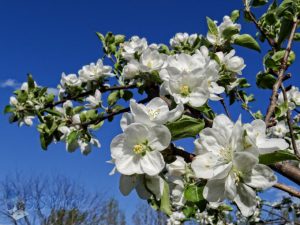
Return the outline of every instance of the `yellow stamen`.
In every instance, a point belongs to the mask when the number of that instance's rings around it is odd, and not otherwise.
[[[190,89],[188,85],[182,85],[180,88],[180,94],[183,96],[188,96],[190,93]]]
[[[136,144],[135,146],[134,144],[133,151],[134,153],[139,154],[143,154],[144,153],[146,149],[144,145],[140,144]]]

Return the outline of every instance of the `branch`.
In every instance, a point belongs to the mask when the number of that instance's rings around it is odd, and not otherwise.
[[[171,151],[173,154],[173,155],[182,157],[185,161],[185,162],[189,163],[192,162],[193,158],[194,160],[195,154],[190,153],[178,148],[177,149],[173,143],[171,143],[170,146]]]
[[[278,189],[288,193],[292,196],[299,198],[300,198],[300,191],[297,190],[291,187],[281,183],[276,183],[273,187],[277,188]]]
[[[58,105],[62,104],[67,101],[70,100],[76,100],[76,99],[88,96],[94,94],[94,91],[96,90],[91,90],[82,93],[76,96],[70,97],[72,96],[69,96],[61,100],[45,106],[45,108],[51,108]],[[101,93],[104,93],[110,91],[118,90],[122,90],[136,88],[136,85],[132,84],[133,85],[116,86],[109,87],[101,86],[99,89]]]
[[[130,107],[128,107],[123,109],[122,109],[118,111],[114,112],[111,113],[101,117],[95,120],[92,120],[84,123],[74,124],[71,125],[80,125],[86,127],[92,124],[97,124],[104,120],[111,118],[115,116],[123,113],[128,112],[130,111]],[[145,103],[149,101],[151,99],[149,98],[148,97],[138,102],[139,103]]]
[[[286,114],[287,116],[287,122],[289,129],[289,133],[290,131],[292,145],[294,150],[294,154],[298,157],[300,157],[300,153],[298,149],[297,148],[296,140],[295,139],[293,127],[291,121],[291,112],[289,108],[289,106]],[[283,95],[284,101],[287,105],[288,104],[288,100],[287,96],[286,91],[283,84],[281,84],[281,88]]]
[[[225,102],[223,98],[220,100],[220,102],[222,105],[228,118],[230,118],[232,120],[231,116]]]
[[[247,1],[243,0],[245,7],[245,12],[248,13],[250,19],[255,25],[260,32],[267,40],[270,46],[274,49],[275,49],[277,45],[276,41],[272,38],[269,37],[269,33],[262,28],[259,23],[256,19],[253,13],[251,12],[250,7],[248,7],[246,6],[246,2]]]
[[[281,67],[281,68],[278,74],[278,78],[275,84],[274,84],[271,98],[269,106],[267,112],[265,120],[266,124],[268,124],[269,123],[275,109],[277,100],[278,92],[279,88],[280,88],[284,78],[285,77],[284,74],[288,66],[287,65],[288,58],[291,51],[293,40],[297,27],[299,20],[295,20],[297,21],[294,21],[290,36],[289,37],[288,42],[282,62]]]
[[[300,185],[300,169],[287,163],[276,163],[270,167],[277,172],[282,175],[299,185]]]

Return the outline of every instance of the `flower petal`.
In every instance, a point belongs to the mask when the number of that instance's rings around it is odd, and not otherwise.
[[[148,152],[141,158],[140,163],[142,170],[142,172],[152,176],[159,174],[163,169],[165,165],[165,163],[163,157],[159,151],[151,151],[153,152]]]
[[[244,183],[254,188],[264,189],[268,188],[272,186],[277,182],[277,178],[272,170],[268,166],[260,164],[259,164],[255,166],[255,168],[248,174],[243,179]]]

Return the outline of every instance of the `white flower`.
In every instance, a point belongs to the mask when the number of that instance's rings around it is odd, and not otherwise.
[[[102,99],[101,101],[101,96],[102,96],[100,91],[98,90],[96,90],[94,96],[91,95],[86,98],[86,101],[89,103],[85,105],[85,107],[93,109],[98,108],[100,105],[101,107]]]
[[[9,103],[10,101],[10,105],[17,106],[19,102],[18,101],[16,98],[17,97],[11,96],[10,99]]]
[[[291,110],[295,109],[298,106],[300,106],[300,95],[299,88],[294,86],[292,86],[290,90],[286,92],[289,108]],[[278,97],[278,104],[283,104],[284,102],[284,100],[283,93],[281,92]]]
[[[130,60],[128,64],[125,65],[123,69],[123,73],[122,74],[125,79],[131,79],[138,75],[140,72],[140,65],[138,61],[134,59]]]
[[[252,120],[251,124],[245,124],[244,127],[247,134],[246,139],[244,144],[246,148],[257,150],[260,154],[264,154],[273,152],[275,151],[287,149],[289,145],[284,139],[278,138],[267,138],[266,133],[266,125],[264,121],[258,119],[253,121]]]
[[[19,122],[19,126],[22,126],[24,124],[28,126],[32,126],[33,122],[32,120],[36,117],[32,116],[26,116],[20,121]]]
[[[216,82],[217,82],[219,78],[218,67],[217,63],[213,60],[210,59],[208,49],[203,45],[195,54],[191,56],[183,53],[175,56],[170,56],[167,61],[167,67],[160,72],[160,77],[164,82],[161,88],[162,94],[169,94],[173,96],[176,103],[182,102],[184,104],[188,103],[196,107],[203,105],[208,99],[215,100],[220,100],[220,98],[216,95],[224,92],[224,88],[219,86]]]
[[[121,120],[121,127],[123,131],[129,124],[134,123],[138,123],[145,124],[151,126],[157,125],[164,124],[167,122],[171,122],[176,120],[182,115],[184,108],[182,104],[177,105],[176,109],[170,110],[166,102],[160,98],[156,97],[151,100],[147,105],[139,104],[134,100],[130,100],[130,105],[131,113],[124,113]]]
[[[186,201],[184,197],[184,193],[185,187],[183,179],[183,177],[179,177],[171,176],[172,177],[168,177],[168,179],[170,190],[172,201],[172,205],[178,207],[183,207]]]
[[[228,54],[224,54],[223,52],[217,52],[216,54],[218,57],[222,65],[224,65],[226,69],[232,72],[238,73],[240,75],[242,74],[242,70],[244,69],[246,65],[245,66],[243,58],[237,56],[233,56],[235,55],[235,50],[231,50]]]
[[[151,176],[156,175],[161,172],[165,165],[164,159],[160,151],[166,149],[170,143],[171,139],[171,135],[169,131],[166,127],[162,125],[154,126],[150,128],[145,125],[134,123],[127,127],[124,131],[124,133],[117,136],[113,139],[110,147],[111,151],[112,158],[115,159],[116,168],[120,173],[125,175],[140,174],[147,174]]]
[[[120,177],[120,181],[119,188],[122,194],[126,196],[130,194],[133,189],[135,189],[138,195],[141,199],[148,199],[150,198],[152,194],[154,194],[156,199],[159,201],[163,193],[164,185],[164,180],[159,176],[149,176],[145,174],[140,175],[136,174],[133,175],[121,175]]]
[[[142,54],[140,58],[140,70],[143,72],[147,72],[158,71],[163,67],[167,57],[165,54],[161,54],[156,50],[152,50],[148,48]]]
[[[82,154],[86,155],[90,153],[93,145],[99,148],[101,147],[100,142],[96,139],[92,137],[89,142],[85,141],[86,140],[77,139],[73,141],[70,144],[67,140],[68,137],[71,133],[72,132],[76,130],[76,129],[77,128],[73,127],[62,126],[57,129],[62,133],[62,135],[60,139],[62,141],[66,141],[66,150],[69,152],[73,152],[78,148],[80,148]]]
[[[244,145],[244,129],[241,123],[240,118],[234,125],[226,115],[219,115],[214,119],[212,128],[206,128],[201,131],[200,138],[195,143],[197,155],[193,161],[191,166],[197,177],[207,179],[209,179],[204,189],[203,194],[206,200],[213,203],[222,201],[226,198],[234,201],[238,206],[244,216],[249,216],[254,213],[256,206],[256,192],[251,188],[265,189],[272,186],[276,183],[276,178],[272,170],[267,166],[258,164],[258,156],[252,152],[247,150],[248,146]],[[260,131],[258,136],[262,139],[267,140]],[[254,137],[250,135],[250,139]]]
[[[140,38],[137,36],[133,36],[130,40],[130,41],[125,42],[122,44],[123,48],[122,56],[127,60],[130,60],[134,58],[134,55],[135,53],[140,54],[148,47],[147,40],[144,38]]]
[[[166,167],[168,171],[168,175],[169,174],[172,176],[179,176],[177,177],[184,175],[186,172],[186,163],[182,157],[178,156],[176,156],[176,160],[173,162],[167,165]]]
[[[234,27],[238,29],[239,30],[241,29],[241,25],[239,24],[233,23],[229,16],[224,16],[223,21],[217,28],[218,30],[218,35],[216,36],[213,34],[209,32],[208,31],[207,37],[208,41],[213,44],[216,45],[220,45],[224,44],[226,40],[225,39],[223,36],[223,32],[226,28],[230,27]]]
[[[188,41],[189,35],[188,33],[176,33],[174,37],[170,39],[170,45],[173,47],[180,46],[182,44],[186,43]]]
[[[72,87],[77,87],[81,86],[82,82],[77,76],[76,74],[71,74],[67,75],[64,73],[62,73],[61,83],[62,87],[65,87],[66,85]]]
[[[185,218],[185,216],[183,212],[173,212],[170,217],[167,221],[167,225],[181,225],[183,221]]]
[[[187,43],[191,45],[193,45],[196,40],[198,37],[198,35],[196,34],[189,35],[188,33],[176,33],[174,37],[170,39],[170,44],[173,48],[176,47],[183,45]]]
[[[82,69],[78,72],[80,80],[83,82],[86,82],[98,80],[99,78],[107,76],[113,76],[112,72],[111,74],[112,68],[111,66],[104,66],[102,61],[100,58],[95,65],[95,63],[91,63],[90,65],[86,65],[82,67]]]
[[[284,137],[289,131],[289,129],[284,120],[280,121],[276,124],[276,126],[271,127],[270,130],[272,134],[280,138]]]

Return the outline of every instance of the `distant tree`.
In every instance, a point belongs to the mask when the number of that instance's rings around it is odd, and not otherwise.
[[[148,225],[165,225],[167,222],[167,216],[163,213],[162,212],[153,210],[149,205],[145,204],[139,204],[136,209],[132,217],[132,221],[134,225],[141,225],[139,224]]]
[[[0,222],[10,223],[16,225],[33,225],[37,224],[42,225],[114,225],[126,225],[124,213],[120,210],[117,200],[113,199],[106,200],[102,193],[88,192],[84,187],[69,179],[63,176],[49,177],[32,177],[28,178],[19,173],[12,176],[8,176],[0,182]]]

